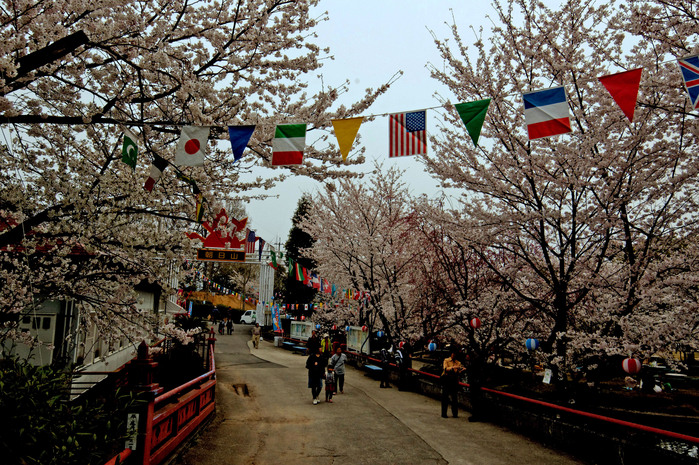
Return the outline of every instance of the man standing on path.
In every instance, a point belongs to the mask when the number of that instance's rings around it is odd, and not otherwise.
[[[337,387],[342,395],[344,392],[344,383],[346,370],[345,369],[345,364],[347,360],[347,356],[342,352],[342,348],[338,346],[335,354],[331,357],[330,363],[334,368],[335,373],[337,381]]]
[[[254,324],[256,325],[252,329],[252,340],[253,344],[256,349],[259,348],[259,344],[261,332],[261,329],[259,323]]]
[[[306,367],[308,371],[308,387],[312,390],[313,402],[315,406],[319,401],[318,397],[322,389],[323,383],[323,379],[325,375],[325,362],[321,354],[319,345],[314,352],[310,354],[306,361]]]
[[[311,335],[308,339],[306,343],[307,351],[308,355],[313,354],[317,351],[316,350],[320,348],[320,341],[315,330],[313,330]]]
[[[452,348],[451,356],[445,359],[443,363],[443,371],[441,377],[442,387],[441,410],[443,418],[447,418],[447,414],[448,406],[451,400],[452,417],[458,417],[458,398],[459,378],[465,369],[457,358],[457,350]]]

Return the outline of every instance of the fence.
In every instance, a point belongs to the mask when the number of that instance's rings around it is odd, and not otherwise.
[[[158,465],[164,461],[186,440],[199,429],[206,420],[214,413],[215,405],[216,372],[214,356],[215,337],[212,329],[206,345],[207,372],[167,392],[154,380],[158,364],[150,357],[147,346],[143,342],[139,348],[137,357],[126,365],[128,376],[128,387],[141,396],[144,401],[138,408],[129,413],[129,430],[134,433],[127,441],[127,448],[108,461],[105,465],[126,464]]]

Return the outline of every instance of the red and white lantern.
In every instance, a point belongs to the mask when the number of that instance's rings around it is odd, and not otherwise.
[[[469,323],[470,325],[473,329],[477,329],[481,327],[481,321],[479,318],[475,317],[471,319]]]
[[[332,325],[332,330],[337,330],[337,325],[333,324],[335,325]]]
[[[361,327],[363,328],[361,328],[363,332],[367,332],[368,331],[368,327],[365,325],[363,326]]]
[[[640,360],[635,358],[625,358],[622,363],[622,367],[625,372],[632,375],[638,373],[641,369],[642,365]]]
[[[398,347],[402,349],[404,347],[405,343],[406,342],[402,341],[400,343],[399,341]]]
[[[306,317],[304,316],[306,315],[301,315],[300,319],[302,320],[300,321],[304,321]]]

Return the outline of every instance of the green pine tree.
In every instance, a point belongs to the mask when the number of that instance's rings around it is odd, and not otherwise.
[[[298,227],[299,224],[309,211],[311,206],[311,200],[309,196],[305,195],[299,200],[296,212],[292,220],[292,227],[289,233],[288,239],[285,245],[286,253],[285,264],[290,259],[309,270],[314,270],[316,265],[314,261],[301,255],[300,251],[313,245],[314,241],[310,235]],[[284,292],[284,301],[293,304],[306,304],[312,302],[317,292],[314,288],[308,287],[301,282],[296,280],[294,270],[288,270]]]

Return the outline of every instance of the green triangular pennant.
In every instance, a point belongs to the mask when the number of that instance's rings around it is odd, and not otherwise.
[[[491,99],[485,99],[483,100],[456,104],[455,107],[464,123],[471,138],[475,146],[478,146],[478,141]]]

